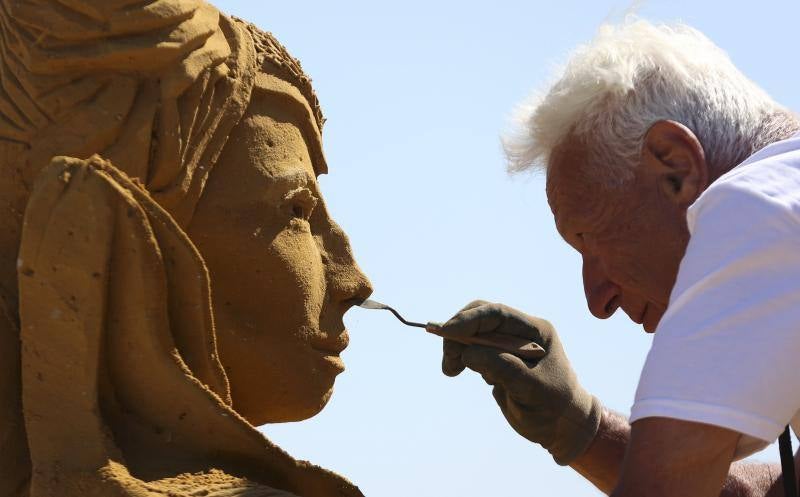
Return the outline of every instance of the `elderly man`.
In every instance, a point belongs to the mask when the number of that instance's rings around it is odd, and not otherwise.
[[[493,394],[507,420],[518,433],[549,450],[557,463],[570,466],[612,497],[647,496],[784,495],[780,466],[731,463],[773,442],[789,423],[800,429],[800,205],[800,121],[739,72],[724,53],[700,33],[686,26],[659,26],[637,21],[602,28],[594,42],[576,51],[556,85],[524,109],[523,132],[505,142],[513,171],[539,166],[547,169],[547,195],[559,233],[583,257],[583,278],[588,307],[597,318],[607,318],[620,308],[647,332],[657,332],[639,383],[630,421],[606,409],[578,384],[552,324],[501,305],[475,301],[445,324],[442,331],[452,338],[489,333],[513,334],[533,339],[549,352],[536,364],[493,349],[444,340],[443,372],[452,376],[469,367],[494,386]]]

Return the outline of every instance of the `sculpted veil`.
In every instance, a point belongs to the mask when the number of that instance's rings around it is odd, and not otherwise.
[[[279,150],[282,144],[247,131],[260,119],[247,109],[256,95],[280,116],[270,120],[279,142],[302,143],[299,157],[312,179],[296,180],[274,196],[281,202],[314,194],[314,175],[327,172],[321,145],[322,113],[309,81],[298,64],[272,36],[247,23],[227,17],[200,0],[0,0],[0,202],[0,305],[0,496],[58,496],[243,495],[360,496],[358,488],[336,474],[290,457],[255,430],[253,423],[312,416],[325,404],[335,371],[322,379],[317,402],[301,414],[240,411],[236,404],[250,405],[241,379],[248,375],[221,360],[218,308],[231,303],[216,296],[215,279],[225,271],[205,260],[208,233],[217,229],[213,221],[193,222],[208,184],[228,181],[212,177],[229,138]],[[314,317],[336,302],[337,324],[351,301],[368,296],[368,284],[355,265],[345,238],[317,200],[289,208],[290,228],[267,238],[251,235],[265,244],[290,236],[318,240],[309,253],[323,283]],[[314,348],[337,356],[345,344],[304,325]],[[272,181],[280,176],[267,164],[255,177]],[[204,211],[229,214],[227,207],[213,205]],[[318,371],[337,361],[327,354]],[[310,277],[286,278],[302,286]],[[284,362],[278,354],[263,361]],[[289,129],[299,129],[295,142]],[[265,216],[286,213],[278,208]]]

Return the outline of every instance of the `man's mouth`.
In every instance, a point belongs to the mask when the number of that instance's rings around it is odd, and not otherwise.
[[[650,306],[649,303],[645,303],[641,310],[638,314],[634,314],[630,312],[625,311],[628,316],[633,322],[642,326],[645,332],[649,333],[653,333],[655,331],[654,326],[652,326],[648,319],[648,314],[650,310]]]
[[[630,320],[635,323],[641,325],[643,321],[644,315],[646,311],[646,304],[638,314],[634,314],[633,310],[630,310],[624,306],[621,306],[622,310],[626,313]]]

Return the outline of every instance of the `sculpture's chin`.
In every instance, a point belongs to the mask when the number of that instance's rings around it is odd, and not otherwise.
[[[332,388],[322,396],[315,405],[308,405],[291,411],[282,409],[279,414],[274,411],[258,413],[253,413],[249,415],[245,415],[241,413],[250,424],[254,426],[259,426],[269,424],[304,421],[320,413],[328,403],[334,390]]]
[[[332,396],[333,392],[333,384],[331,384],[331,387],[322,395],[318,404],[313,408],[308,410],[303,416],[298,419],[293,420],[295,421],[301,421],[315,416],[321,412],[328,403]]]
[[[237,406],[234,395],[234,407],[251,425],[256,426],[267,424],[302,421],[310,418],[320,413],[332,397],[335,377],[343,368],[341,361],[337,356],[338,368],[331,368],[331,373],[318,371],[313,380],[303,385],[303,390],[295,390],[292,394],[283,396],[279,402],[265,402],[258,406]]]

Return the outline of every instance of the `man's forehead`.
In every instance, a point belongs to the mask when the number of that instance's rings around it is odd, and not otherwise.
[[[561,189],[560,178],[563,174],[563,168],[560,168],[551,161],[549,161],[545,170],[545,189],[549,199],[553,195],[554,195]]]
[[[555,199],[558,194],[557,186],[557,182],[554,180],[554,176],[552,172],[552,167],[548,164],[546,171],[545,189],[547,200],[551,210],[554,210]]]
[[[584,179],[581,173],[584,169],[583,165],[586,159],[587,153],[586,146],[579,140],[572,138],[567,138],[551,152],[546,169],[546,192],[551,209],[555,208],[561,199],[566,195],[573,195]]]
[[[564,172],[566,168],[558,167],[562,164],[553,164],[552,162],[548,164],[546,172],[546,194],[548,203],[552,213],[557,230],[563,234],[566,228],[565,223],[572,217],[571,212],[570,191],[568,182],[563,181]]]
[[[590,153],[589,148],[580,140],[571,139],[565,141],[554,149],[548,162],[546,181],[546,194],[557,228],[562,234],[571,231],[574,223],[597,214],[592,212],[598,207],[599,184],[587,172],[587,161]]]

